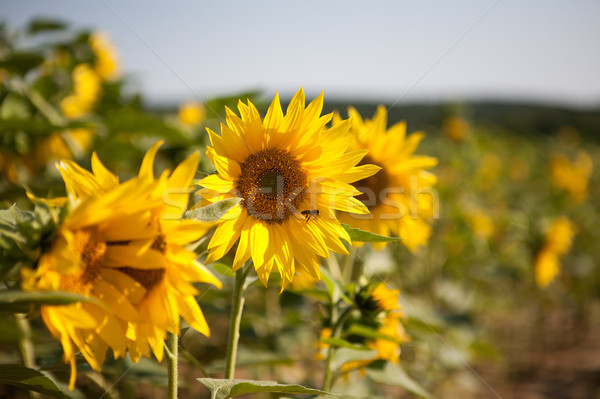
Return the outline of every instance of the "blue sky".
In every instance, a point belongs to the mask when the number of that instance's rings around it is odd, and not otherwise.
[[[249,89],[262,89],[269,97],[276,90],[287,96],[302,86],[312,95],[324,90],[327,98],[351,97],[403,102],[442,99],[463,100],[483,98],[520,99],[589,106],[600,104],[600,1],[514,0],[400,1],[249,1],[193,2],[189,1],[39,0],[18,1],[0,0],[0,17],[15,28],[33,16],[54,16],[67,20],[76,28],[88,27],[106,31],[118,49],[124,71],[134,77],[137,87],[153,101],[181,101],[198,96],[202,98]]]

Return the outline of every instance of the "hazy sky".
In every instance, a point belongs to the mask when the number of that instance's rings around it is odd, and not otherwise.
[[[600,105],[600,1],[516,0],[412,1],[195,1],[37,0],[18,1],[0,0],[0,16],[15,28],[33,16],[56,16],[71,22],[74,28],[90,27],[108,32],[119,51],[124,71],[133,75],[140,89],[154,101],[186,100],[198,95],[202,98],[249,89],[263,89],[269,97],[277,89],[285,95],[294,92],[302,85],[311,95],[324,89],[326,98],[346,96],[395,101],[428,99],[519,98],[583,105]]]

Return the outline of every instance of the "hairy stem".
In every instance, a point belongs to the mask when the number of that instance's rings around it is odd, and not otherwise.
[[[245,291],[246,289],[245,282],[252,265],[250,264],[241,268],[236,271],[231,315],[227,351],[225,374],[225,379],[233,379],[234,377],[237,355],[239,336],[239,332],[242,314],[245,301]]]
[[[167,336],[167,353],[166,360],[167,358],[168,384],[168,399],[176,399],[178,392],[178,336],[168,331]]]

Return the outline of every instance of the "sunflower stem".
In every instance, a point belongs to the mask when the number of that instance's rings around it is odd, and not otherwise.
[[[351,313],[354,309],[354,307],[350,306],[345,309],[339,317],[337,317],[337,309],[335,305],[333,305],[332,310],[332,315],[331,320],[333,325],[332,330],[332,338],[337,338],[341,335],[342,327],[347,318]],[[323,387],[323,391],[330,391],[333,381],[333,371],[331,366],[335,352],[335,348],[329,347],[327,352],[326,365]],[[335,323],[332,322],[336,319]]]
[[[167,359],[168,379],[168,399],[177,399],[178,383],[178,338],[177,334],[174,334],[168,331],[167,336],[167,350],[168,348],[166,359]]]
[[[34,350],[31,340],[31,328],[29,322],[25,314],[15,314],[16,325],[19,333],[18,340],[18,345],[24,366],[31,368],[36,368]],[[29,397],[32,399],[36,399],[41,396],[37,393],[29,390]]]
[[[23,363],[26,367],[35,368],[35,362],[33,348],[31,341],[31,330],[29,322],[27,319],[25,314],[15,314],[16,324],[18,328],[19,332],[18,344]]]
[[[251,268],[251,264],[244,266],[236,271],[231,315],[228,342],[225,375],[225,379],[232,379],[234,378],[237,355],[237,351],[239,338],[239,333],[243,309],[245,301],[245,294],[246,288],[245,281]]]

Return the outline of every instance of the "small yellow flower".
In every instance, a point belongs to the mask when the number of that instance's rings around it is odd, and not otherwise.
[[[353,108],[348,109],[352,124],[351,132],[354,138],[354,150],[364,149],[369,151],[360,164],[359,168],[368,168],[368,164],[373,164],[383,168],[372,176],[357,181],[354,185],[362,194],[357,198],[370,210],[371,214],[363,215],[340,213],[339,217],[342,222],[354,227],[386,236],[394,234],[402,238],[402,243],[412,251],[426,244],[431,234],[430,222],[433,216],[436,198],[432,188],[436,181],[436,176],[425,170],[437,165],[437,158],[414,155],[415,150],[425,135],[421,133],[406,134],[406,123],[400,122],[387,129],[387,110],[381,105],[371,120],[363,120],[360,114]],[[334,127],[342,123],[340,117],[335,117],[333,123]]]
[[[197,126],[201,124],[206,118],[206,111],[204,105],[200,103],[196,102],[190,102],[182,105],[178,112],[178,118],[180,122],[188,126]]]
[[[114,80],[119,78],[120,74],[119,62],[118,60],[116,51],[108,39],[107,34],[100,32],[94,32],[89,39],[89,43],[95,56],[94,69],[98,75],[103,80]]]
[[[293,98],[284,116],[277,94],[263,120],[252,103],[238,103],[241,118],[226,108],[226,124],[221,124],[221,136],[208,129],[212,145],[206,153],[219,172],[203,179],[198,183],[205,188],[201,192],[205,200],[212,202],[238,196],[243,200],[222,218],[209,244],[208,263],[220,259],[239,241],[232,268],[237,271],[251,256],[259,279],[266,285],[272,269],[278,270],[282,278],[282,290],[292,282],[296,273],[307,273],[314,279],[320,279],[318,257],[329,257],[329,251],[348,254],[341,240],[350,241],[350,237],[335,216],[334,209],[368,214],[368,209],[353,196],[361,193],[348,183],[370,176],[380,168],[371,165],[355,167],[366,154],[365,150],[347,151],[354,139],[348,132],[349,122],[341,123],[330,129],[325,128],[332,115],[320,116],[324,102],[322,94],[306,107],[304,93],[301,89]]]
[[[383,283],[379,283],[371,293],[372,300],[377,304],[378,310],[383,311],[391,311],[400,309],[399,301],[398,300],[400,293],[399,289],[390,289]]]
[[[555,186],[568,192],[574,201],[580,202],[586,199],[588,195],[588,184],[593,168],[593,162],[590,156],[585,151],[580,151],[577,155],[575,161],[571,162],[564,154],[556,154],[551,157],[550,162],[550,172],[552,181]]]
[[[567,254],[571,247],[576,230],[572,222],[566,216],[561,216],[554,221],[551,226],[546,235],[546,241],[545,245],[536,257],[535,266],[535,276],[538,286],[544,288],[550,284],[560,272],[560,258]]]
[[[97,73],[87,64],[80,64],[74,68],[72,73],[73,85],[73,93],[64,98],[61,102],[60,106],[64,114],[69,118],[78,118],[90,112],[98,99],[101,91],[101,80]]]
[[[464,118],[456,116],[446,118],[443,122],[442,127],[443,134],[450,139],[458,142],[463,141],[467,139],[470,133],[470,129],[469,124]]]

